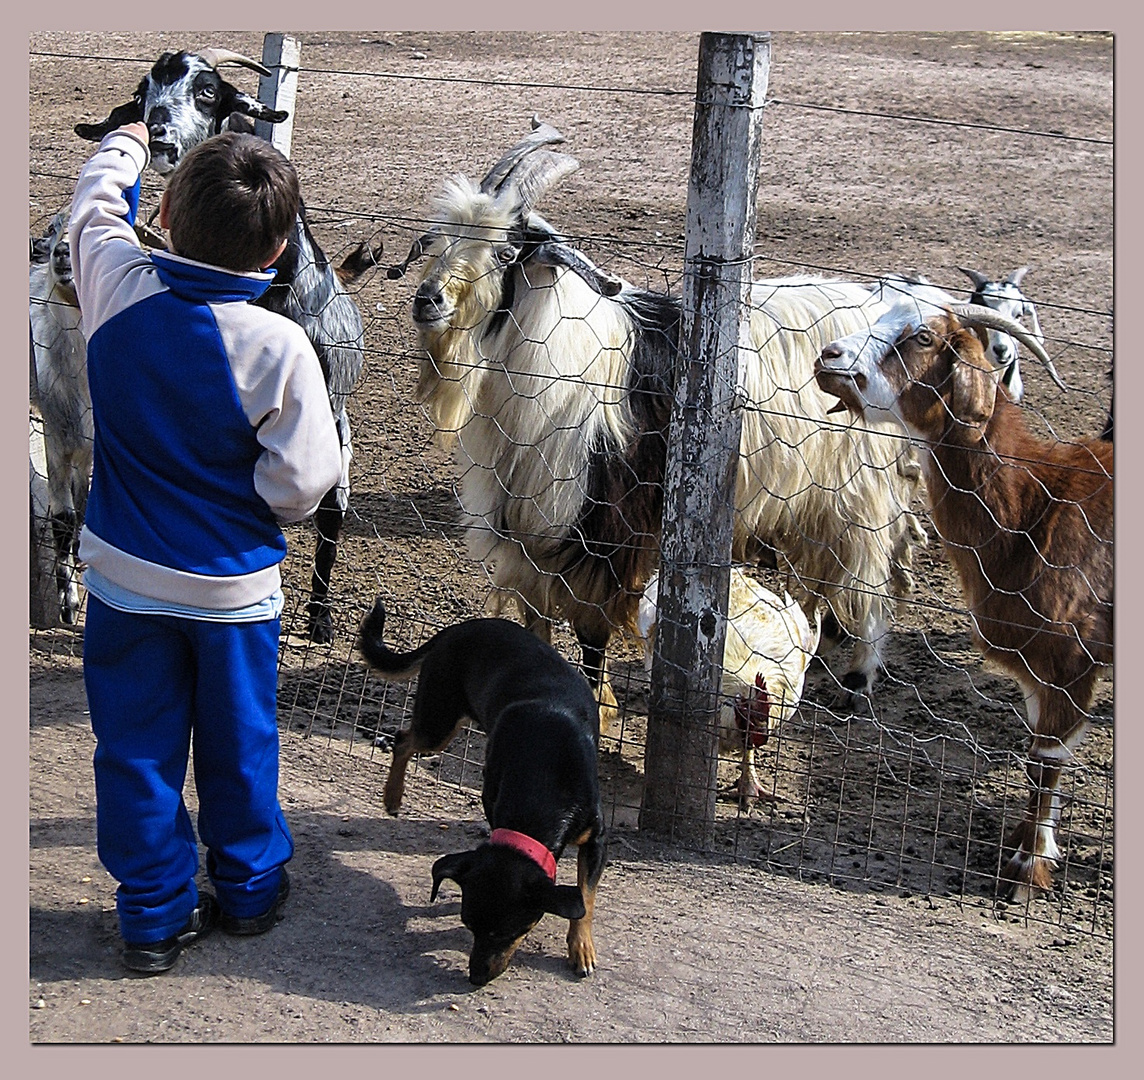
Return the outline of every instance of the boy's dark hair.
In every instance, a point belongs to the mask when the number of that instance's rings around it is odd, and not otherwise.
[[[173,172],[167,187],[167,225],[173,251],[186,258],[242,272],[257,270],[271,261],[278,247],[291,231],[300,206],[299,180],[291,162],[265,139],[246,133],[224,132],[194,147]]]

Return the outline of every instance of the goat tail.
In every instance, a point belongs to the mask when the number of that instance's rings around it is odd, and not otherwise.
[[[386,614],[380,595],[363,621],[359,634],[359,649],[370,666],[393,680],[402,680],[410,678],[418,672],[434,639],[429,640],[411,652],[399,653],[392,650],[385,644],[383,636]]]
[[[362,241],[356,248],[349,253],[335,269],[335,273],[339,281],[344,285],[350,285],[357,281],[366,271],[379,267],[384,244],[379,243],[376,247],[371,249],[366,241]]]

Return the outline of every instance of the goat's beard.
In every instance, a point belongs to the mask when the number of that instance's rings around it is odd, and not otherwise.
[[[178,152],[176,148],[171,150],[161,150],[157,152],[152,152],[150,167],[161,176],[169,176],[174,170],[178,161]]]

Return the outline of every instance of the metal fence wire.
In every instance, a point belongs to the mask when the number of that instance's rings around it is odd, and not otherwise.
[[[797,667],[766,738],[749,725],[711,733],[719,748],[714,839],[705,853],[843,888],[990,906],[1003,917],[1044,921],[1111,939],[1113,886],[1113,720],[1111,671],[1088,712],[1088,735],[1061,773],[1057,843],[1061,852],[1051,892],[1012,903],[998,891],[1008,835],[1026,813],[1029,722],[1017,683],[983,663],[970,638],[965,600],[930,516],[916,451],[899,435],[881,430],[882,459],[864,457],[869,432],[842,416],[819,417],[804,404],[817,392],[796,357],[848,332],[846,302],[836,298],[817,315],[773,326],[767,394],[723,387],[750,418],[763,480],[754,505],[740,508],[741,533],[727,570],[753,597],[728,619],[729,639],[754,617],[773,631],[788,595],[820,645],[812,660],[799,640],[769,653],[776,667]],[[566,618],[581,584],[562,544],[594,513],[626,508],[615,553],[658,547],[661,479],[654,452],[628,454],[622,503],[601,486],[601,447],[631,437],[632,417],[662,422],[666,374],[652,355],[674,324],[657,308],[640,308],[631,327],[601,319],[615,300],[598,292],[581,308],[557,288],[551,267],[523,271],[514,308],[500,291],[480,288],[498,274],[496,249],[508,234],[492,235],[491,262],[473,287],[455,358],[430,357],[411,317],[421,267],[472,236],[449,221],[447,200],[410,212],[404,174],[386,192],[361,192],[353,204],[325,173],[307,174],[306,139],[340,111],[344,75],[328,63],[309,71],[304,36],[294,145],[314,231],[334,264],[360,242],[384,239],[386,265],[398,263],[419,237],[436,236],[427,256],[402,279],[370,268],[348,287],[365,323],[365,366],[348,401],[353,443],[349,506],[331,579],[332,641],[313,642],[306,631],[315,538],[312,521],[288,527],[279,699],[284,769],[295,751],[322,747],[330,772],[359,767],[384,776],[394,735],[408,721],[416,683],[389,683],[369,670],[356,648],[356,631],[377,595],[386,602],[388,644],[407,649],[461,619],[494,612],[520,619],[505,586],[506,547],[484,563],[473,555],[506,538],[533,579],[531,596],[572,593],[548,626],[555,646],[576,664],[582,652]],[[1024,292],[1037,303],[1048,353],[1069,373],[1064,398],[1023,352],[1024,410],[1036,432],[1065,441],[1096,434],[1107,408],[1111,346],[1110,288],[1094,300],[1036,291],[1032,274]],[[51,387],[34,383],[30,417],[30,649],[42,665],[74,663],[83,648],[83,591],[66,611],[71,557],[56,462],[47,451]],[[600,773],[612,835],[640,828],[651,685],[649,646],[632,625],[613,622],[606,666],[615,704],[601,739]],[[599,216],[611,229],[579,229],[558,192],[535,208],[606,279],[678,297],[683,269],[679,225],[686,192],[677,191],[669,225],[625,235],[631,212],[618,197]],[[484,736],[468,727],[442,752],[415,761],[403,814],[479,816]],[[91,145],[59,140],[32,127],[30,234],[45,238]],[[876,632],[884,666],[870,694],[849,694],[843,682],[858,633],[847,613],[886,597],[888,624]],[[785,245],[759,231],[754,277],[821,275],[865,284],[904,266],[792,263]],[[150,60],[112,42],[106,55],[65,55],[68,65],[107,66],[99,102],[83,102],[83,119],[129,95]],[[889,515],[824,524],[804,506],[853,506],[855,490],[880,485],[903,500]],[[519,122],[425,178],[426,193],[460,170],[475,179],[522,133]],[[37,289],[35,261],[30,292],[33,356],[50,352],[67,297]],[[859,570],[824,578],[821,550],[844,551],[846,539],[872,541],[893,580]],[[460,78],[424,85],[402,75],[353,69],[351,76],[462,103],[472,86]],[[663,87],[655,100],[686,137],[694,94]],[[926,119],[869,110],[857,103],[846,122],[894,130]],[[1083,140],[1086,166],[1111,185],[1111,149],[1103,140]],[[1051,140],[1075,146],[1078,133],[1040,133],[1043,168],[1069,169]],[[768,104],[785,153],[793,152],[781,94]],[[649,88],[600,87],[618,112]],[[966,283],[946,267],[930,279],[964,299]],[[59,63],[49,37],[29,61],[47,72]],[[575,154],[594,137],[587,121],[559,149]],[[804,102],[794,126],[812,129],[824,103]],[[712,723],[735,715],[727,675]],[[508,80],[485,90],[493,97],[530,91]],[[147,175],[141,205],[157,203],[160,181]],[[452,397],[440,406],[428,390],[443,378]],[[755,779],[744,796],[744,759],[750,749]],[[591,178],[594,199],[608,191],[606,174]],[[962,207],[972,206],[980,193],[967,178]],[[739,679],[748,697],[755,680],[751,668]],[[408,139],[409,158],[429,142]],[[772,63],[782,71],[781,36]]]

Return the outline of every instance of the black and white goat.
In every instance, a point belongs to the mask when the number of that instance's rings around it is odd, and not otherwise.
[[[971,268],[961,267],[957,268],[973,282],[973,290],[967,300],[972,304],[987,307],[1026,327],[1030,333],[1043,347],[1044,339],[1035,305],[1019,288],[1030,267],[1023,266],[1014,270],[1001,279],[992,279],[986,274]],[[998,329],[988,329],[987,356],[1000,370],[1002,380],[1013,402],[1019,402],[1023,395],[1023,383],[1020,375],[1017,340],[1010,334]]]
[[[78,536],[84,517],[91,477],[94,428],[86,368],[86,345],[72,274],[68,228],[70,205],[53,216],[44,235],[31,239],[29,282],[30,350],[30,402],[42,417],[48,491],[48,510],[53,535],[55,572],[60,621],[68,626],[77,623],[80,606],[78,559]]]
[[[613,631],[634,628],[639,598],[658,562],[666,447],[681,310],[679,298],[634,287],[599,270],[533,210],[544,190],[579,166],[574,158],[547,148],[563,137],[549,125],[539,125],[477,184],[461,175],[448,180],[429,213],[435,224],[389,274],[399,278],[417,258],[429,257],[411,306],[423,353],[416,392],[443,436],[458,436],[459,494],[471,556],[483,562],[495,586],[516,599],[526,624],[545,635],[554,619],[570,621],[583,650],[585,667],[607,708],[615,704],[604,680],[603,655]],[[921,475],[902,438],[881,436],[867,425],[823,422],[832,402],[814,383],[812,363],[823,343],[871,322],[878,302],[867,285],[803,277],[757,282],[753,294],[752,333],[756,350],[742,372],[747,401],[737,473],[736,558],[756,539],[771,547],[803,583],[809,608],[813,594],[827,598],[857,643],[843,686],[855,693],[869,692],[881,662],[880,649],[897,597],[909,589],[912,548],[925,537],[909,507]]]
[[[305,329],[321,362],[343,450],[343,473],[338,485],[323,498],[315,516],[317,539],[308,612],[308,635],[318,643],[332,639],[332,620],[329,599],[330,579],[349,499],[349,470],[352,452],[347,403],[360,375],[364,353],[364,330],[360,310],[344,288],[375,263],[382,250],[362,243],[334,268],[311,232],[303,206],[283,256],[274,264],[275,282],[256,303],[291,318]],[[264,65],[227,49],[207,49],[196,52],[164,52],[141,80],[131,100],[113,109],[104,122],[75,125],[75,133],[94,142],[121,124],[142,120],[150,131],[151,168],[164,177],[170,174],[190,148],[221,130],[253,130],[253,120],[279,124],[288,114],[272,109],[223,80],[216,70],[221,64],[234,64],[270,75]]]
[[[872,328],[827,344],[817,364],[818,383],[854,416],[898,422],[920,447],[933,524],[958,575],[978,649],[1017,681],[1024,695],[1031,733],[1027,771],[1032,790],[1023,819],[1007,842],[1016,849],[1001,873],[1021,899],[1052,884],[1051,872],[1060,856],[1054,833],[1060,816],[1060,776],[1083,732],[1098,679],[1113,662],[1113,445],[1106,440],[1050,441],[1031,434],[1021,410],[1001,387],[985,330],[998,329],[1017,337],[1060,381],[1040,343],[1016,323],[977,305],[954,305],[942,313],[919,319],[916,305],[906,300],[885,314]]]
[[[1023,266],[1003,280],[995,281],[976,271],[964,268],[958,268],[974,281],[974,289],[966,302],[991,309],[1023,326],[1027,319],[1032,336],[1043,346],[1044,341],[1035,307],[1020,290],[1019,284],[1028,268]],[[900,274],[894,273],[878,279],[873,287],[891,307],[902,296],[909,297],[928,305],[932,312],[944,310],[947,305],[962,302],[951,293],[917,273]],[[998,368],[1000,383],[1014,402],[1019,402],[1023,396],[1024,388],[1020,370],[1017,340],[1011,334],[995,329],[989,329],[987,350]]]

